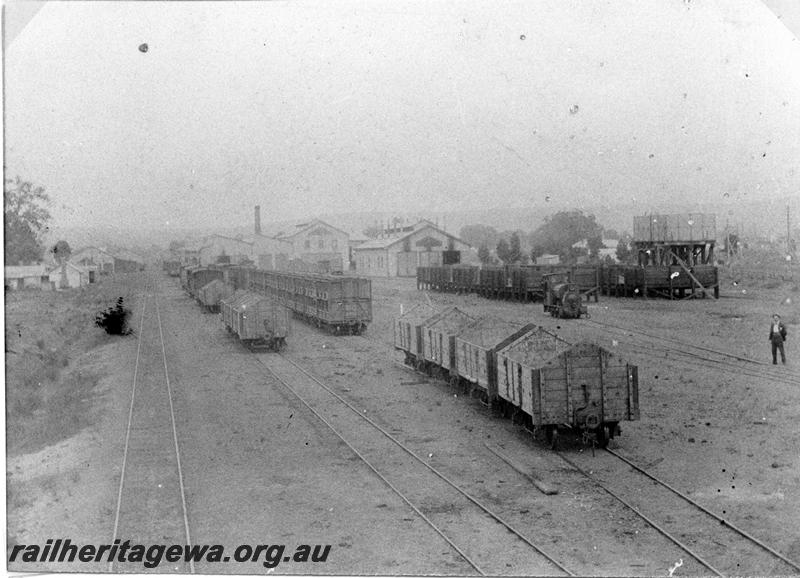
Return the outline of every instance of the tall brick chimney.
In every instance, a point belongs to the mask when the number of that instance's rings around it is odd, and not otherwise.
[[[256,236],[261,234],[261,224],[260,209],[260,205],[256,205],[254,210],[255,232]]]

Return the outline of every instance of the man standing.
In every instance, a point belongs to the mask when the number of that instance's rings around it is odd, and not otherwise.
[[[773,364],[777,364],[777,351],[780,351],[782,363],[785,364],[786,360],[784,348],[784,343],[786,339],[786,329],[784,324],[782,323],[778,314],[774,314],[770,330],[769,339],[772,345],[772,352]]]

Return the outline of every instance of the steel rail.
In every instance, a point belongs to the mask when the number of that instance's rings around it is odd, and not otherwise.
[[[147,284],[145,284],[141,315],[140,320],[140,327],[137,339],[137,348],[131,392],[131,397],[128,415],[126,430],[122,464],[113,531],[111,542],[113,544],[117,538],[117,534],[119,527],[120,511],[127,464],[127,459],[129,446],[137,379],[143,333],[143,325],[147,299]],[[109,563],[109,572],[113,572],[113,559]]]
[[[314,376],[285,355],[281,356],[347,407],[354,413],[366,421],[409,455],[473,503],[540,554],[561,571],[570,576],[576,575],[563,566],[556,560],[531,541],[507,522],[435,468],[418,456],[400,441],[324,384]]]
[[[771,363],[726,352],[703,346],[684,343],[676,339],[651,334],[647,332],[636,329],[620,326],[613,324],[592,319],[587,321],[601,326],[627,332],[636,333],[658,340],[674,343],[678,345],[691,347],[699,350],[744,362],[767,367],[771,366]],[[787,370],[786,372],[794,376],[799,375],[793,370]],[[791,383],[800,384],[800,381],[791,381]]]
[[[187,546],[191,547],[191,539],[188,520],[185,491],[177,432],[172,393],[167,365],[167,359],[161,319],[157,292],[154,291],[154,299],[159,330],[166,386],[168,397],[175,452],[183,515],[183,520]],[[190,569],[190,573],[195,574],[194,559],[190,558],[189,563]]]
[[[674,349],[666,350],[651,342],[645,343],[640,341],[636,343],[624,344],[625,347],[636,350],[645,350],[658,352],[660,358],[676,361],[693,366],[706,366],[709,364],[714,364],[719,365],[721,370],[738,375],[742,375],[760,378],[765,377],[765,373],[759,372],[753,368],[741,367],[724,360],[712,359],[693,352]],[[789,384],[800,384],[800,382],[784,379],[783,382]],[[672,357],[668,354],[674,354],[676,357]],[[680,358],[676,356],[681,356],[684,358]]]
[[[439,528],[422,512],[397,488],[370,463],[368,459],[364,456],[352,445],[346,440],[342,434],[319,413],[298,393],[284,380],[277,375],[271,368],[259,360],[257,360],[272,376],[292,393],[296,397],[321,421],[374,473],[419,516],[446,542],[473,568],[482,576],[488,575]]]
[[[800,565],[786,557],[744,530],[739,528],[715,513],[700,504],[665,482],[657,478],[630,460],[615,451],[605,448],[605,451],[616,457],[657,483],[671,491],[683,499],[718,521],[723,525],[731,529],[797,570],[800,570]]]
[[[726,576],[721,572],[682,542],[676,538],[650,518],[619,496],[590,474],[573,462],[564,456],[561,452],[557,452],[560,458],[568,464],[602,489],[607,493],[620,502],[639,516],[660,533],[690,555],[715,574],[720,577]]]
[[[713,359],[694,352],[677,349],[664,350],[658,347],[654,342],[646,343],[639,342],[629,344],[628,347],[635,349],[647,349],[662,352],[661,357],[668,357],[667,353],[672,353],[689,358],[681,361],[685,363],[692,363],[699,366],[701,362],[706,364],[710,363],[717,364],[722,370],[739,375],[745,375],[749,377],[763,378],[768,375],[756,368],[743,366],[736,364],[724,359]],[[639,332],[632,329],[622,328],[601,322],[593,321],[606,331],[613,330],[621,332],[639,333],[644,336],[654,340],[675,341]],[[793,374],[788,377],[784,374],[773,373],[768,376],[787,385],[800,385],[800,380],[792,378]],[[714,354],[737,358],[731,354],[711,350]],[[771,364],[750,360],[754,363],[771,366]],[[674,341],[685,346],[693,347],[693,346]],[[706,348],[698,347],[697,349],[709,350]]]

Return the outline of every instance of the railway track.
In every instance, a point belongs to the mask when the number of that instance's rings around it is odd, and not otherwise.
[[[421,457],[360,409],[354,406],[299,365],[284,355],[267,355],[257,357],[259,363],[290,392],[345,445],[445,542],[455,551],[472,573],[483,575],[514,574],[543,575],[575,575],[571,571],[497,513],[469,493],[431,464],[430,458]],[[433,495],[448,495],[452,498],[446,501],[432,499]],[[503,545],[499,549],[488,544]]]
[[[557,453],[567,464],[578,471],[643,519],[671,542],[684,551],[687,557],[678,561],[683,568],[680,574],[705,575],[710,572],[718,576],[745,575],[779,575],[794,574],[800,571],[800,564],[796,563],[762,541],[718,515],[617,452],[607,449],[595,455],[571,453],[569,458],[562,452]]]
[[[678,359],[687,365],[707,367],[712,364],[715,368],[731,373],[751,377],[762,377],[769,376],[773,381],[793,385],[800,385],[800,374],[794,370],[782,366],[777,367],[768,362],[752,359],[707,347],[688,344],[672,338],[652,334],[635,328],[625,327],[592,319],[583,321],[618,339],[621,346],[637,351],[647,350],[650,354],[654,353],[660,357],[672,360]],[[630,343],[626,338],[634,337],[636,342]]]
[[[113,533],[110,544],[127,540],[136,545],[166,544],[191,545],[185,492],[169,374],[159,304],[159,289],[156,279],[149,278],[142,297],[137,336],[137,346],[121,469]],[[110,561],[108,572],[141,572],[149,570],[140,563],[125,563]],[[194,561],[171,564],[168,571],[194,574]],[[165,565],[150,571],[167,571]]]
[[[569,466],[582,474],[650,525],[673,544],[685,552],[685,557],[674,562],[684,567],[679,573],[697,575],[710,573],[719,576],[750,574],[793,574],[800,571],[800,564],[788,558],[747,531],[733,524],[724,514],[720,516],[662,480],[657,478],[616,451],[608,449],[599,454],[585,453],[558,454]],[[652,343],[659,342],[671,347],[667,350],[672,355],[681,354],[695,362],[707,365],[710,360],[738,374],[763,376],[763,371],[754,368],[759,365],[771,370],[770,364],[703,347],[696,347],[679,341],[604,323],[593,322],[604,329],[613,329],[627,334],[644,335],[648,340],[648,351],[657,347]],[[784,383],[797,383],[785,377]]]

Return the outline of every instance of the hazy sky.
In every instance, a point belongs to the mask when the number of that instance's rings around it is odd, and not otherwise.
[[[253,204],[261,204],[265,222],[347,211],[436,211],[506,205],[523,207],[550,198],[556,208],[640,200],[644,211],[675,201],[683,203],[746,200],[797,194],[800,188],[800,43],[776,15],[758,0],[372,1],[317,2],[54,2],[44,5],[21,30],[15,28],[5,53],[5,146],[7,173],[45,186],[55,203],[51,211],[58,226],[122,223],[135,226],[233,226],[250,224]],[[7,21],[26,20],[31,6],[6,4]]]

